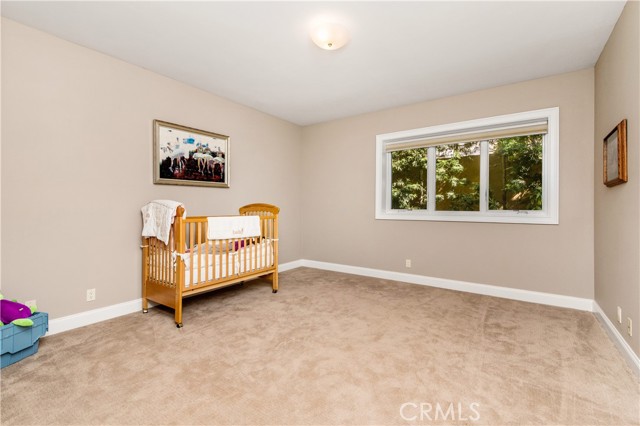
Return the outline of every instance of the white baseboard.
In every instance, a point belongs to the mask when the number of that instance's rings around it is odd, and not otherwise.
[[[103,321],[131,313],[142,311],[142,298],[130,301],[121,303],[71,315],[59,318],[53,319],[49,321],[49,330],[47,335],[51,335],[59,333]]]
[[[279,271],[283,272],[301,267],[306,267],[417,284],[484,295],[593,312],[620,351],[630,367],[636,374],[640,375],[640,359],[601,308],[594,300],[554,294],[503,287],[403,273],[331,263],[301,259],[279,265]],[[142,310],[142,299],[136,299],[131,301],[122,303],[50,320],[48,336],[103,321]]]
[[[331,263],[308,260],[299,260],[301,266],[378,278],[411,283],[478,294],[529,302],[593,312],[593,300],[562,295],[525,290],[454,280],[374,269]]]
[[[303,266],[302,262],[304,262],[301,260],[295,260],[297,261],[293,261],[281,264],[278,265],[278,270],[279,272],[283,272],[301,267]]]
[[[49,323],[49,330],[47,335],[51,335],[96,323],[131,313],[142,311],[142,299],[137,299],[131,301],[105,307],[50,320]],[[279,272],[284,272],[293,269],[298,268],[302,266],[302,262],[298,260],[278,265]],[[150,308],[154,304],[150,302]]]
[[[604,312],[597,302],[594,301],[594,312],[599,321],[603,324],[605,330],[609,335],[611,339],[618,348],[636,374],[640,375],[640,358],[634,351],[616,327]]]
[[[605,330],[635,373],[640,376],[640,359],[601,308],[594,300],[554,294],[517,289],[432,277],[345,265],[332,263],[313,261],[304,259],[295,262],[301,266],[391,280],[442,288],[509,299],[593,312],[598,320],[604,325]]]
[[[594,312],[599,314],[616,340],[621,346],[623,353],[632,360],[633,365],[640,371],[640,362],[633,351],[593,300],[553,294],[460,281],[396,272],[316,261],[301,259],[279,265],[279,271],[284,272],[301,267],[307,267],[378,278],[411,283],[503,298]],[[142,299],[135,300],[50,320],[48,336],[132,313],[142,311]]]

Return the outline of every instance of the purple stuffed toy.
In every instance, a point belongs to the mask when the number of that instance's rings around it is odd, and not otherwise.
[[[4,325],[11,323],[24,327],[33,325],[33,321],[29,317],[36,312],[36,307],[29,307],[23,304],[4,299],[0,293],[0,322]]]

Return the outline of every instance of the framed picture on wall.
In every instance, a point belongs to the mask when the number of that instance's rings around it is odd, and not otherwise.
[[[230,140],[229,136],[219,134],[154,119],[154,133],[153,140],[154,184],[161,184],[201,186],[229,188],[229,158]]]
[[[604,139],[603,159],[604,167],[604,183],[607,187],[611,187],[623,183],[627,182],[628,178],[627,173],[627,149],[626,126],[627,120],[623,119]]]

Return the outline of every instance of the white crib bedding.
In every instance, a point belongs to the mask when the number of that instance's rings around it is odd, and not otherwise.
[[[187,253],[182,256],[185,266],[185,287],[189,286],[191,282],[198,283],[208,280],[223,278],[233,274],[238,274],[257,269],[272,266],[274,262],[273,247],[271,240],[264,240],[258,244],[253,244],[233,252],[211,253],[205,254],[204,245],[201,254],[196,250],[192,253]]]

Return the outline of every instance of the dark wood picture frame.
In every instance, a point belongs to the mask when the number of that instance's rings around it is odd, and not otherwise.
[[[627,120],[623,119],[604,139],[603,152],[603,170],[604,184],[608,187],[615,186],[627,182],[628,178],[627,171],[627,140],[626,136]]]

